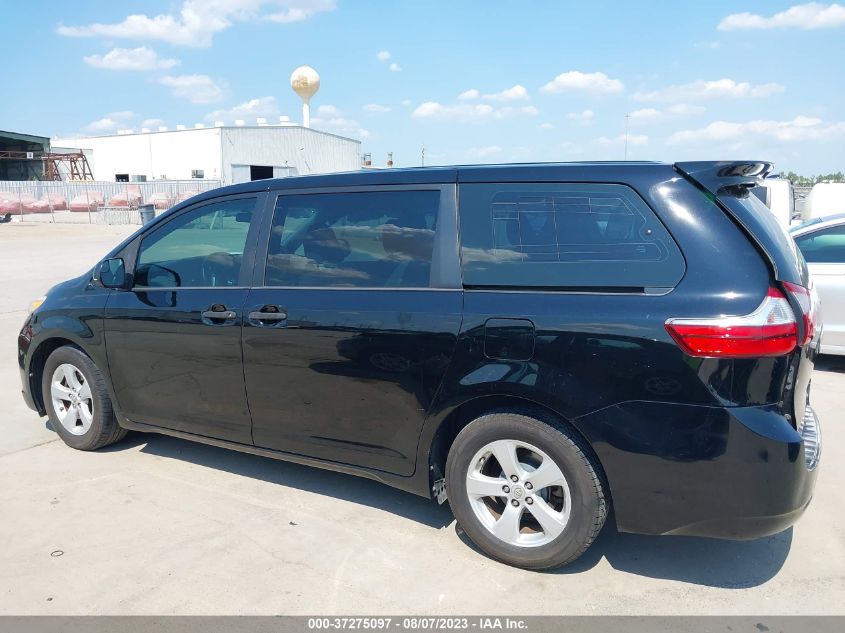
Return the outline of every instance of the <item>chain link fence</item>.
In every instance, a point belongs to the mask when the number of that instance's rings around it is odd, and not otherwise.
[[[220,187],[221,181],[198,179],[181,181],[123,182],[73,181],[0,181],[0,216],[9,216],[10,220],[26,222],[83,223],[100,224],[140,224],[139,206],[143,204],[153,204],[158,214],[199,193]]]

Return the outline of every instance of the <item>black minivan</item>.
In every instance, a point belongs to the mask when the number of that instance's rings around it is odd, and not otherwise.
[[[162,214],[108,254],[90,273],[55,286],[26,320],[18,339],[24,399],[74,448],[91,451],[120,440],[128,430],[155,432],[364,476],[449,504],[466,534],[488,555],[512,565],[538,570],[572,562],[592,544],[612,507],[616,527],[625,532],[752,538],[781,531],[797,520],[811,500],[820,452],[820,425],[807,400],[821,325],[807,267],[793,242],[751,190],[773,167],[761,162],[539,164],[399,169],[286,178],[225,187],[199,195]]]

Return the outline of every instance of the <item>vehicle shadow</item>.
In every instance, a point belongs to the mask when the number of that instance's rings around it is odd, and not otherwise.
[[[681,536],[647,536],[617,532],[612,514],[599,536],[587,552],[570,565],[542,573],[554,575],[567,575],[588,572],[604,559],[616,570],[636,575],[720,588],[739,589],[759,586],[774,577],[783,566],[791,548],[793,534],[792,527],[779,534],[751,541],[737,541]],[[183,461],[275,484],[336,498],[385,511],[439,530],[453,523],[454,519],[447,504],[439,505],[434,502],[364,478],[211,446],[162,435],[130,433],[128,437],[112,446],[104,448],[99,452],[117,452],[140,445],[142,453]],[[456,523],[453,528],[464,544],[485,556]]]
[[[646,577],[728,589],[743,589],[762,585],[775,576],[782,567],[790,551],[792,540],[792,527],[779,534],[750,541],[738,541],[682,536],[651,536],[619,533],[610,518],[597,539],[584,555],[569,565],[541,573],[553,575],[569,575],[587,572],[604,559],[615,570]],[[484,556],[457,525],[456,530],[463,542]]]
[[[816,357],[814,369],[821,371],[827,371],[845,373],[845,356],[835,355],[831,355],[820,355]]]
[[[454,520],[448,506],[440,506],[435,502],[385,485],[375,481],[340,473],[212,446],[162,435],[131,433],[127,438],[113,446],[101,449],[119,451],[130,447],[143,445],[141,452],[157,456],[180,460],[250,478],[335,498],[389,512],[430,527],[439,529],[449,525]]]

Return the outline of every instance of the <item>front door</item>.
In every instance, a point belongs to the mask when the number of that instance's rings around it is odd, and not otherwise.
[[[200,435],[251,444],[251,422],[245,394],[241,348],[241,320],[253,264],[254,243],[257,237],[256,196],[221,199],[189,207],[143,236],[138,247],[131,291],[114,291],[109,298],[105,315],[105,333],[110,372],[120,412],[133,421]]]
[[[417,190],[404,188],[326,193],[284,194],[277,198],[264,265],[266,270],[247,299],[243,344],[246,379],[255,445],[405,475],[413,473],[418,441],[424,418],[449,362],[461,321],[462,293],[459,287],[455,231],[454,185]],[[433,251],[448,250],[439,225],[451,223],[451,252],[432,258]],[[449,282],[446,270],[454,272]]]

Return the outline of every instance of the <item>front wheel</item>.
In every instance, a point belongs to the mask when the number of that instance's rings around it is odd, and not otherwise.
[[[562,423],[539,412],[531,416],[515,411],[500,411],[481,416],[465,427],[458,435],[449,452],[446,472],[447,492],[455,518],[472,541],[491,557],[514,566],[530,569],[547,569],[572,562],[588,548],[604,525],[607,513],[604,488],[597,465],[580,437]]]
[[[42,376],[42,394],[44,405],[53,428],[67,445],[80,450],[95,450],[118,441],[126,435],[127,431],[118,425],[103,375],[88,356],[76,347],[64,346],[55,350],[47,359]]]

